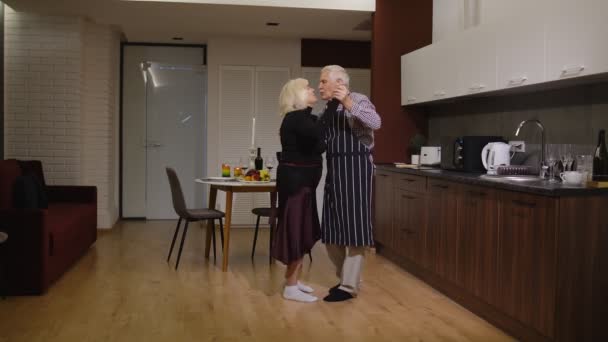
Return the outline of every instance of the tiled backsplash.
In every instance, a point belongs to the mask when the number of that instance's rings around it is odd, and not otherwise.
[[[438,144],[441,136],[484,135],[499,135],[511,140],[523,140],[529,145],[541,143],[539,129],[532,125],[524,127],[517,138],[514,134],[519,122],[528,119],[539,119],[545,127],[547,144],[596,145],[599,128],[608,129],[608,81],[592,85],[576,86],[563,89],[537,92],[524,94],[476,98],[438,105],[429,109],[429,144]]]

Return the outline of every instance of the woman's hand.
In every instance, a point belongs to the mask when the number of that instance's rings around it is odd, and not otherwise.
[[[333,93],[333,97],[340,101],[345,108],[350,111],[353,105],[352,100],[349,95],[350,93],[349,89],[344,85],[338,85],[334,91]]]

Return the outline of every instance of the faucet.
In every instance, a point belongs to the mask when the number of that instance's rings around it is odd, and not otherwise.
[[[533,123],[537,125],[540,129],[541,133],[541,149],[540,160],[539,171],[542,178],[544,173],[542,167],[546,165],[545,156],[546,143],[545,142],[545,131],[544,127],[540,121],[536,119],[531,119],[529,120],[525,120],[520,123],[515,133],[516,138],[519,134],[521,128],[528,123]]]

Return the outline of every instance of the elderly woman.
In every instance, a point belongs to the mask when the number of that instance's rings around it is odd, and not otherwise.
[[[314,302],[318,298],[310,294],[314,290],[298,281],[303,258],[320,238],[320,225],[317,212],[316,197],[316,189],[322,173],[322,154],[325,149],[322,129],[317,122],[317,117],[311,114],[312,106],[316,103],[317,99],[307,80],[299,78],[286,82],[280,94],[280,112],[284,116],[280,130],[280,137],[282,148],[277,174],[277,187],[279,196],[278,221],[277,230],[273,240],[272,256],[286,265],[286,282],[283,293],[285,299],[303,302]]]

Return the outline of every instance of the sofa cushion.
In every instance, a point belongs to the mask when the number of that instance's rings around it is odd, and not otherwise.
[[[23,175],[33,176],[41,183],[43,187],[47,187],[46,186],[43,170],[41,161],[37,160],[29,160],[25,161],[23,160],[19,160],[18,163],[21,169]]]
[[[21,175],[21,170],[18,163],[16,159],[9,159],[0,161],[0,209],[8,209],[13,208],[13,184],[17,177]]]
[[[13,186],[13,207],[23,209],[46,209],[48,206],[48,199],[45,191],[42,185],[34,176],[29,175],[17,176]]]

